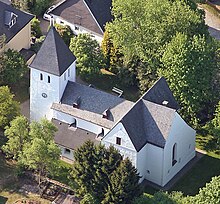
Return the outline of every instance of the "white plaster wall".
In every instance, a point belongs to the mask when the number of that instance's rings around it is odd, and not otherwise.
[[[101,44],[102,40],[103,40],[103,36],[94,32],[91,31],[79,25],[70,23],[67,21],[58,16],[51,14],[49,15],[53,16],[54,22],[58,24],[66,26],[65,25],[71,26],[70,27],[76,36],[77,35],[81,33],[85,33],[89,34]],[[75,28],[76,25],[79,29],[77,31]]]
[[[55,110],[53,110],[53,118],[54,118],[68,124],[71,124],[75,122],[75,118],[72,116]]]
[[[164,149],[164,161],[163,182],[163,186],[167,184],[188,162],[195,156],[195,134],[196,134],[195,130],[188,126],[185,122],[179,115],[180,114],[176,113],[174,121]],[[177,146],[177,162],[173,167],[172,164],[172,154],[173,146],[176,142]]]
[[[63,157],[67,158],[71,160],[74,160],[73,150],[70,149],[70,154],[65,153],[65,147],[64,147],[60,145],[58,145],[61,151],[61,152],[60,156]]]
[[[65,113],[60,112],[55,110],[53,110],[53,118],[54,118],[63,122],[70,124],[75,122],[76,119],[76,127],[86,130],[90,132],[93,132],[94,134],[98,134],[102,132],[102,127],[87,121],[80,119],[76,117],[74,117]],[[104,135],[107,134],[107,133],[109,130],[105,128],[103,128],[104,130]]]
[[[128,157],[134,166],[137,167],[137,153],[134,146],[129,137],[125,129],[121,123],[119,123],[111,130],[108,133],[102,140],[101,143],[108,147],[111,145],[118,149],[120,153],[124,156],[124,158]],[[116,137],[120,137],[121,139],[121,145],[117,145],[116,142]]]
[[[60,98],[58,90],[59,82],[59,77],[54,75],[48,74],[46,73],[33,68],[31,68],[30,79],[30,119],[33,120],[38,120],[43,117],[45,117],[49,119],[51,119],[53,114],[51,109],[50,109],[53,102],[59,102]],[[42,97],[42,93],[46,93],[47,94],[47,98]],[[40,73],[44,74],[43,75],[43,80],[40,80]],[[48,76],[50,76],[50,83],[48,83]]]
[[[144,178],[159,185],[163,184],[162,183],[162,179],[163,155],[163,149],[154,145],[147,143],[137,154],[137,168],[143,178],[142,177],[142,181]]]
[[[95,134],[100,134],[102,132],[102,127],[93,123],[89,122],[88,121],[77,118],[76,119],[77,123],[77,127],[91,132]],[[105,128],[103,128],[104,130],[104,134],[108,133],[107,132],[107,129]]]
[[[76,82],[76,61],[74,61],[69,67],[68,69],[70,69],[70,77],[68,79],[69,81]]]
[[[29,49],[30,47],[31,30],[31,23],[29,22],[21,31],[16,34],[17,35],[13,37],[5,46],[6,51],[8,48],[13,49],[19,51],[23,48]]]
[[[76,76],[76,67],[75,69],[76,62],[74,61],[69,67],[59,78],[59,94],[60,98],[59,102],[60,101],[63,95],[65,89],[68,82],[69,81],[75,82]],[[70,76],[68,76],[68,70],[70,70]],[[64,76],[64,75],[66,75],[66,80]]]

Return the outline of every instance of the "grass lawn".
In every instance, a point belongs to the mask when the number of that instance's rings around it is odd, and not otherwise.
[[[28,75],[26,75],[21,79],[20,80],[20,81],[12,85],[11,86],[10,84],[11,92],[15,94],[15,98],[13,98],[21,103],[27,100],[28,98],[29,100],[29,73],[26,74]]]
[[[116,87],[124,91],[123,95],[125,99],[132,101],[136,101],[139,97],[140,94],[137,86],[125,86],[122,84],[120,79],[115,75],[110,72],[103,69],[103,70],[100,71],[103,73],[99,76],[97,76],[93,79],[86,80],[86,83],[96,86],[94,87],[107,92],[112,93],[112,88],[115,87]]]
[[[75,184],[74,183],[70,177],[70,172],[72,168],[72,165],[61,160],[59,160],[59,167],[56,173],[57,174],[53,176],[49,176],[53,179],[65,184],[69,186],[73,189],[75,188]]]

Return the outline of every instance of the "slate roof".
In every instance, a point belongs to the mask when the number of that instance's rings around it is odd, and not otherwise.
[[[113,16],[111,14],[112,0],[85,0],[86,3],[90,9],[96,19],[104,32],[104,28],[107,22],[110,22],[113,18]]]
[[[34,54],[35,56],[35,52],[34,51],[23,48],[19,51],[21,53],[19,54],[23,54],[22,55],[27,62]]]
[[[61,76],[76,59],[76,58],[69,49],[54,27],[51,27],[41,47],[33,61],[30,66],[30,67],[49,73],[54,75]]]
[[[52,121],[58,129],[58,130],[55,134],[54,141],[55,139],[55,143],[65,147],[69,148],[73,150],[82,145],[85,141],[90,140],[97,144],[100,142],[97,140],[96,139],[96,134],[90,132],[79,128],[69,127],[69,125],[68,124],[55,119],[52,119]]]
[[[4,34],[6,35],[6,43],[8,42],[21,30],[32,20],[34,16],[28,13],[18,10],[7,4],[0,1],[0,36]],[[8,17],[5,15],[8,15],[8,12],[11,12],[17,15],[17,19],[16,24],[9,28],[9,26],[5,24],[7,19],[4,18]]]
[[[157,104],[162,105],[163,101],[167,101],[168,103],[166,106],[170,108],[172,108],[178,110],[180,107],[176,100],[175,99],[172,92],[171,91],[164,77],[161,77],[142,97],[144,99],[150,101]]]
[[[139,151],[146,143],[150,143],[159,147],[164,147],[167,138],[169,134],[172,123],[175,116],[175,110],[164,106],[160,105],[141,99],[131,108],[131,110],[118,122],[121,122],[125,128],[136,150]]]
[[[60,103],[53,103],[52,108],[53,109],[66,113],[71,115],[88,121],[102,126],[110,129],[132,106],[134,103],[118,97],[114,95],[98,90],[94,88],[73,82],[69,81],[67,85],[64,93]],[[80,95],[81,102],[78,108],[73,108],[73,104]],[[110,114],[108,119],[102,118],[102,113],[109,108]]]
[[[59,16],[70,23],[79,25],[85,28],[101,35],[102,35],[104,31],[104,27],[106,23],[112,20],[111,9],[112,1],[110,0],[68,0],[63,3],[50,12],[53,14],[57,16]]]

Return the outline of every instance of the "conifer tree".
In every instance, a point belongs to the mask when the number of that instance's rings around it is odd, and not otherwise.
[[[93,193],[96,198],[101,201],[102,200],[103,200],[105,192],[107,191],[108,185],[110,185],[110,177],[112,173],[112,172],[116,170],[120,164],[121,160],[122,162],[122,157],[118,151],[118,150],[111,146],[109,148],[105,148],[103,145],[100,145],[96,146],[96,163],[95,167],[96,171],[94,179],[94,188]]]
[[[116,204],[114,203],[121,204],[127,204],[131,203],[134,198],[140,194],[140,188],[138,183],[140,178],[135,167],[131,166],[133,165],[127,157],[126,159],[122,161],[119,167],[114,171],[110,177],[110,185],[108,185],[108,189],[102,202],[102,204]]]
[[[74,160],[73,169],[71,173],[72,176],[78,187],[77,192],[81,196],[91,192],[93,192],[93,187],[95,172],[96,172],[94,164],[96,163],[95,160],[95,146],[93,142],[89,140],[84,143],[81,147],[77,148],[74,152]]]

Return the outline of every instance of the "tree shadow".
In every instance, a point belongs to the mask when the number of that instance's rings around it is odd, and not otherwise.
[[[213,155],[217,157],[216,158],[208,155],[204,155],[194,166],[191,170],[176,183],[171,189],[171,191],[179,191],[183,192],[184,195],[196,195],[199,191],[200,188],[204,187],[206,183],[210,182],[212,177],[217,176],[219,175],[220,169],[220,160],[217,155]]]
[[[0,197],[0,202],[1,204],[5,204],[7,202],[8,198],[1,196]]]

